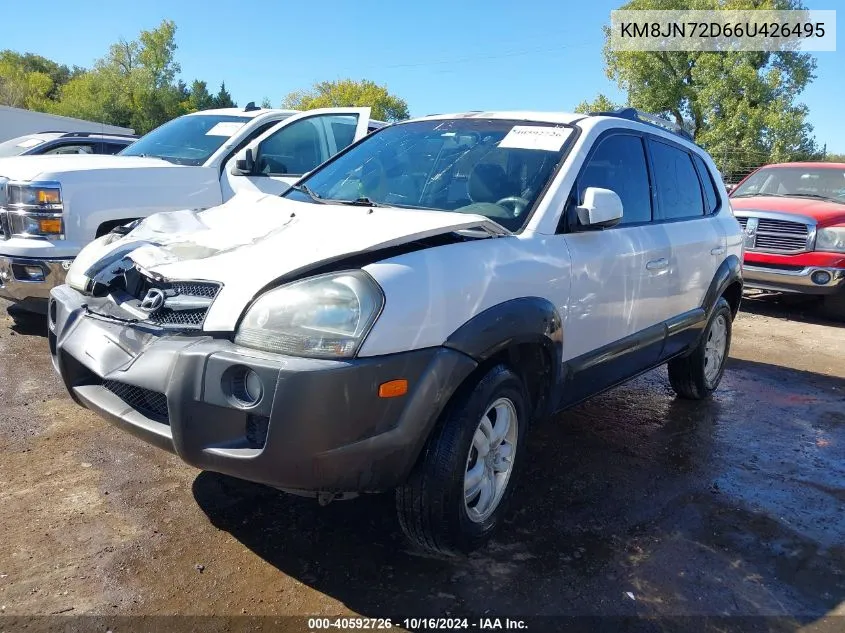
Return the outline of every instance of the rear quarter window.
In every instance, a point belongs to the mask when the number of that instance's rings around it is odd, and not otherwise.
[[[701,179],[706,205],[706,213],[713,213],[719,208],[719,198],[713,180],[712,174],[704,161],[700,156],[693,154],[693,159],[698,170]]]
[[[654,171],[654,178],[659,204],[660,219],[669,220],[704,216],[703,194],[699,178],[689,153],[674,146],[659,141],[649,140],[649,145]]]

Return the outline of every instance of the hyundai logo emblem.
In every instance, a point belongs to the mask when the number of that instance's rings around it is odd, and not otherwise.
[[[166,297],[163,290],[156,288],[151,288],[146,294],[139,307],[146,312],[150,314],[154,313],[164,305]]]

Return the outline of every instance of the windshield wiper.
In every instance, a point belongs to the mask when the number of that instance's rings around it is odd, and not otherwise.
[[[332,204],[328,200],[324,199],[308,187],[307,185],[302,184],[300,185],[295,185],[291,186],[291,189],[305,194],[307,195],[314,201],[321,204]]]
[[[347,200],[327,199],[334,203],[342,204],[352,206],[384,207],[388,207],[389,205],[384,204],[372,201],[372,200],[365,196],[362,196],[353,200]]]
[[[781,194],[785,197],[802,197],[818,199],[843,204],[845,204],[845,201],[830,197],[812,193],[792,193],[788,194]]]
[[[731,198],[736,198],[759,197],[785,197],[786,194],[772,193],[745,193],[747,194],[732,195]]]

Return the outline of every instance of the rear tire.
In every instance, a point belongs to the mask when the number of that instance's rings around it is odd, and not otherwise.
[[[732,314],[730,306],[724,297],[720,297],[712,313],[699,342],[689,355],[669,361],[668,370],[670,385],[678,396],[685,399],[700,400],[709,397],[717,387],[723,375],[726,361],[729,354],[732,328]]]
[[[399,521],[404,533],[413,544],[429,553],[437,555],[452,555],[469,552],[483,545],[500,525],[513,489],[528,420],[527,398],[523,383],[512,370],[501,364],[493,367],[471,388],[459,394],[446,410],[435,428],[409,478],[396,492],[396,504]]]

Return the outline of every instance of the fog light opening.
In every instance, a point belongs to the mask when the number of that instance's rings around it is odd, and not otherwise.
[[[832,275],[827,271],[822,270],[818,270],[812,273],[811,278],[812,282],[818,285],[825,285],[831,281]]]
[[[234,400],[236,405],[245,408],[252,407],[259,403],[263,395],[263,384],[259,375],[250,368],[242,366],[237,366],[230,369],[224,377],[224,386]]]

